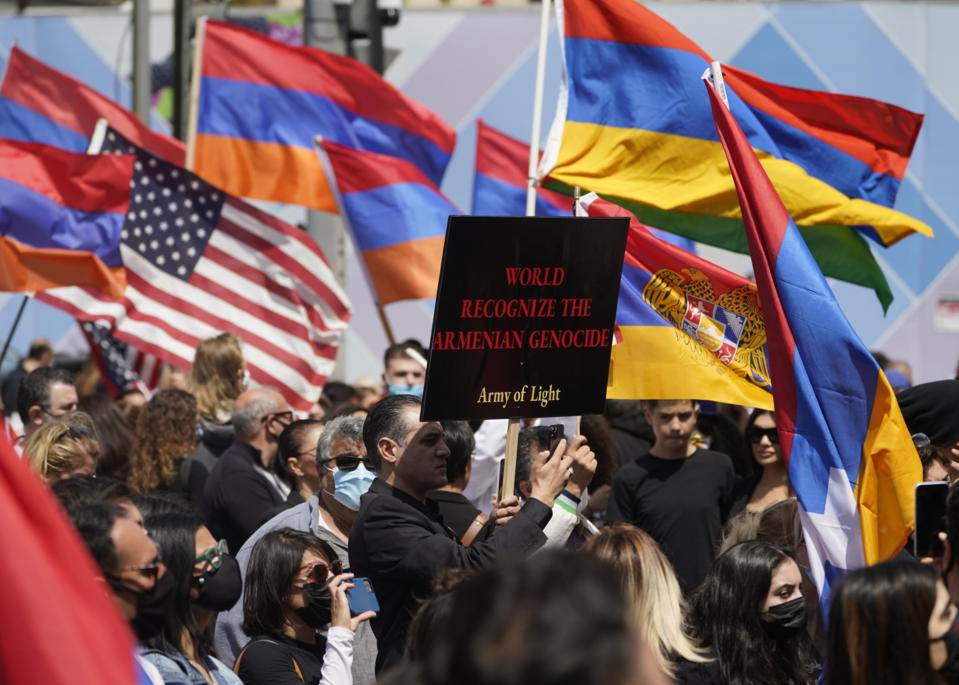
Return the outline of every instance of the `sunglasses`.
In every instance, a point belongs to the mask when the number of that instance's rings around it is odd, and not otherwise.
[[[339,575],[343,569],[342,562],[337,560],[328,565],[323,562],[317,562],[300,568],[301,571],[307,569],[306,581],[316,583],[324,583],[332,576]]]
[[[282,424],[286,426],[293,422],[296,418],[293,410],[288,410],[281,412],[276,412],[265,415],[260,418],[260,422],[265,422],[271,419],[271,417],[277,420]]]
[[[203,564],[208,562],[213,569],[219,569],[222,563],[222,555],[230,553],[226,539],[221,539],[216,546],[208,549],[201,555],[194,559],[194,566]]]
[[[753,427],[749,430],[749,434],[748,436],[749,442],[755,444],[761,442],[762,438],[765,437],[769,440],[771,444],[779,444],[779,436],[776,428],[768,428],[766,429]]]
[[[347,472],[356,470],[361,463],[368,470],[372,470],[372,462],[367,458],[361,458],[354,455],[346,454],[342,454],[337,456],[317,461],[321,464],[327,464],[330,462],[334,462],[336,466],[336,470]]]

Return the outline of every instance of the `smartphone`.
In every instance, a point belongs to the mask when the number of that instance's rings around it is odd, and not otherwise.
[[[548,450],[551,456],[560,442],[565,436],[565,432],[563,424],[554,424],[547,426],[536,426],[536,438],[540,445],[548,445]]]
[[[941,557],[944,551],[943,544],[937,533],[944,531],[944,518],[949,484],[945,482],[918,483],[915,488],[915,516],[914,553],[917,558],[930,557]]]
[[[373,611],[378,612],[380,608],[369,578],[354,578],[350,581],[354,586],[347,589],[346,592],[351,615],[355,616],[366,611]]]

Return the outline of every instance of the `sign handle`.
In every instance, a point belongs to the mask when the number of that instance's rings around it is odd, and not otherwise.
[[[514,494],[515,486],[515,475],[520,424],[520,419],[514,418],[509,418],[508,422],[506,438],[506,447],[502,482],[498,501],[502,502],[505,498]]]

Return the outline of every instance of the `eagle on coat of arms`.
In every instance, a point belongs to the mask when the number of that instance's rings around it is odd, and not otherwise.
[[[693,338],[715,357],[738,375],[767,390],[771,389],[766,351],[766,335],[759,309],[758,293],[754,285],[738,287],[717,296],[712,282],[700,269],[684,268],[681,274],[669,269],[657,269],[643,289],[642,296],[648,304],[675,327]]]

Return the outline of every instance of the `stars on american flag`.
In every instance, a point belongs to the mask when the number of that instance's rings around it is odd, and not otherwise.
[[[114,130],[108,129],[103,141],[101,153],[128,154],[136,156],[128,211],[121,235],[123,243],[169,275],[185,280],[189,279],[217,224],[225,197],[223,193],[203,180],[136,147]]]

